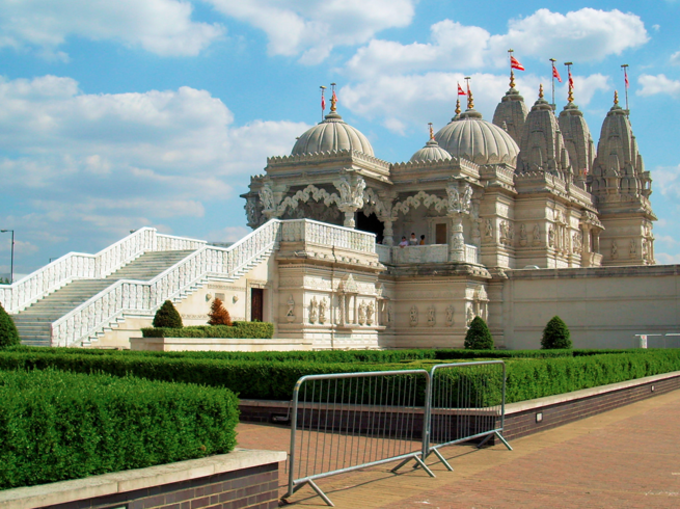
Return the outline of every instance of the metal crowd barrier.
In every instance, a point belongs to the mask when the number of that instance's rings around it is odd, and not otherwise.
[[[428,397],[430,411],[429,432],[426,436],[427,443],[424,447],[426,459],[433,452],[449,471],[454,470],[441,454],[439,448],[473,440],[481,440],[477,447],[483,446],[490,438],[496,436],[509,450],[513,450],[502,435],[505,413],[505,391],[506,371],[504,361],[494,361],[468,362],[437,365],[432,368],[430,390]]]
[[[435,454],[448,470],[454,470],[438,450],[443,447],[471,440],[480,440],[479,448],[495,435],[508,449],[513,450],[502,435],[505,409],[505,366],[502,360],[435,365],[429,374],[425,369],[412,370],[350,373],[304,376],[298,380],[294,389],[292,404],[288,489],[285,500],[308,483],[330,507],[333,503],[314,481],[321,478],[389,462],[400,461],[392,472],[415,460],[415,467],[422,467],[431,477],[435,477],[424,461],[431,454]]]
[[[329,506],[334,505],[313,480],[397,460],[403,460],[393,471],[414,459],[429,475],[435,477],[422,460],[424,450],[423,431],[427,426],[424,420],[428,414],[425,407],[427,391],[430,385],[430,375],[425,369],[414,370],[369,372],[303,376],[298,380],[293,393],[288,491],[284,499],[289,497],[307,483]]]

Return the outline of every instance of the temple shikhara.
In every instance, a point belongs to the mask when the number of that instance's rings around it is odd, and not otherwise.
[[[472,87],[464,91],[465,110],[458,106],[450,122],[428,138],[407,162],[387,162],[376,155],[367,137],[342,119],[334,91],[329,114],[317,125],[300,135],[289,154],[270,156],[262,174],[253,176],[244,197],[247,223],[255,231],[229,248],[160,234],[150,228],[139,231],[79,265],[67,256],[53,263],[70,263],[71,269],[47,267],[10,287],[0,287],[0,299],[21,326],[49,313],[49,300],[86,280],[105,281],[80,303],[51,317],[49,335],[30,337],[31,329],[24,325],[25,342],[36,344],[128,347],[167,297],[174,300],[186,324],[205,324],[211,299],[221,297],[234,319],[272,321],[275,325],[274,340],[248,343],[248,349],[462,347],[468,325],[476,315],[486,319],[498,347],[539,348],[542,327],[556,314],[568,323],[576,347],[633,347],[636,333],[664,332],[679,327],[679,266],[655,266],[651,174],[645,170],[627,111],[616,96],[602,123],[597,145],[570,89],[567,104],[560,110],[545,99],[542,85],[534,104],[527,104],[512,78],[490,121],[475,109]],[[236,344],[203,347],[240,349]]]

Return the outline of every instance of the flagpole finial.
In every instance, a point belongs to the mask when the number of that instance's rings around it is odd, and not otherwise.
[[[431,122],[428,123],[429,129],[430,141],[433,141],[434,139],[433,123]]]
[[[509,86],[510,86],[511,89],[515,88],[514,73],[512,69],[511,69]]]
[[[474,100],[471,89],[470,84],[470,77],[465,77],[467,89],[467,110],[471,110],[474,109]]]
[[[337,109],[336,107],[338,100],[336,95],[335,90],[336,83],[331,83],[332,93],[331,101],[331,105],[330,112],[335,113]]]
[[[568,82],[568,101],[569,103],[573,103],[574,99],[573,92],[574,87],[573,78],[571,72],[571,67],[573,64],[573,62],[565,62],[564,66],[567,66],[569,79]]]
[[[455,112],[457,117],[461,112],[460,101],[460,99],[457,99]]]
[[[544,97],[544,93],[543,84],[541,83],[539,87],[539,99],[543,99]]]
[[[614,96],[614,105],[618,105],[619,101],[618,95],[618,91],[616,90],[615,89]]]

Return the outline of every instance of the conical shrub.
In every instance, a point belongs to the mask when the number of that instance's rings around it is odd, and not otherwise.
[[[233,326],[232,321],[229,313],[223,305],[223,303],[220,298],[215,298],[211,305],[211,310],[209,314],[209,322],[208,320],[209,325],[222,325]]]
[[[494,349],[494,341],[486,323],[481,317],[477,316],[472,321],[466,335],[464,345],[465,349],[484,350]]]
[[[554,316],[547,324],[543,331],[542,342],[541,340],[542,349],[568,349],[572,348],[572,342],[570,339],[570,332],[564,321],[559,316]]]
[[[179,313],[170,300],[166,300],[158,311],[157,311],[153,321],[153,326],[157,328],[183,328],[183,323]]]
[[[2,304],[0,304],[0,348],[18,345],[20,344],[20,338],[16,327],[12,319],[3,308]]]

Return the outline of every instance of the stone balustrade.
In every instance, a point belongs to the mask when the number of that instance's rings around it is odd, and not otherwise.
[[[238,277],[249,264],[274,246],[278,239],[281,225],[279,220],[272,220],[228,248],[203,245],[198,250],[149,281],[120,280],[65,315],[52,324],[52,346],[66,346],[77,345],[84,339],[94,335],[120,318],[126,313],[151,316],[165,300],[175,298],[186,292],[203,280],[209,277],[219,278]],[[186,246],[190,239],[170,239],[174,246]]]
[[[380,262],[390,264],[409,264],[432,263],[447,263],[451,261],[448,244],[434,244],[432,245],[421,245],[401,247],[392,247],[380,245],[375,246],[376,252],[378,253]],[[464,254],[465,258],[464,262],[478,264],[478,250],[476,246],[466,244]]]

